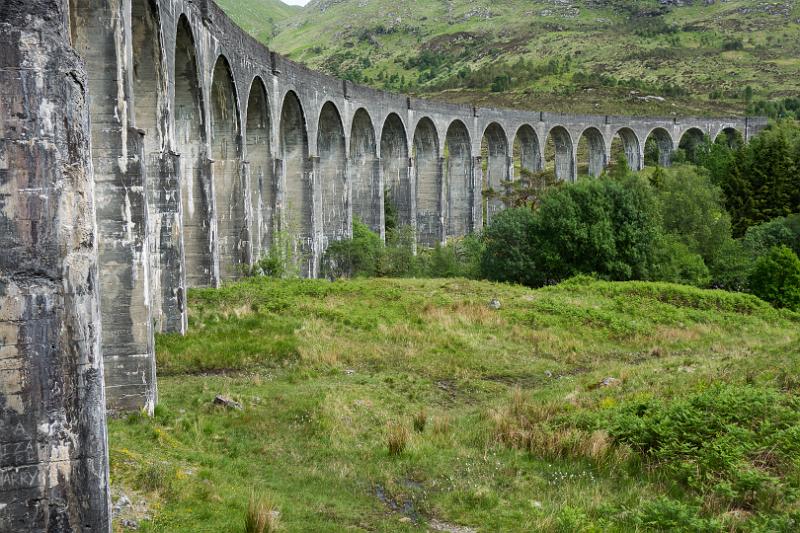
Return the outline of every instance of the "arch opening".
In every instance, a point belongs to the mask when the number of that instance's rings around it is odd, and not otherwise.
[[[744,144],[744,136],[738,129],[731,127],[722,129],[714,141],[731,149],[737,149]]]
[[[579,140],[576,153],[577,175],[582,176],[598,177],[602,174],[607,165],[606,144],[601,132],[597,128],[591,127],[583,131]]]
[[[239,109],[235,84],[229,62],[224,56],[220,56],[215,65],[211,90],[211,116],[213,175],[216,205],[217,237],[217,245],[219,257],[219,274],[221,280],[237,279],[243,275],[243,266],[249,263],[250,245],[247,227],[246,185],[242,179]]]
[[[489,225],[494,215],[505,207],[501,199],[507,182],[511,180],[509,151],[506,133],[500,125],[494,122],[485,129],[481,143],[482,169],[483,173],[482,186],[482,208],[484,225]]]
[[[644,156],[644,164],[648,166],[654,166],[669,167],[671,164],[674,145],[670,135],[664,128],[656,128],[649,134],[645,143]]]
[[[174,107],[176,148],[180,154],[181,176],[181,195],[183,218],[183,230],[186,282],[189,287],[204,287],[213,284],[210,223],[211,190],[206,160],[205,143],[204,113],[201,88],[199,82],[197,60],[193,35],[188,20],[183,15],[179,21],[176,38],[175,67],[174,76],[175,84]]]
[[[416,175],[416,210],[417,242],[423,246],[432,247],[443,241],[442,194],[442,168],[439,153],[438,136],[434,123],[428,118],[423,118],[417,125],[414,135],[413,144],[413,158]]]
[[[273,241],[275,218],[275,203],[277,192],[277,186],[274,177],[270,138],[271,127],[270,112],[266,89],[262,80],[257,77],[252,82],[248,99],[245,135],[251,194],[252,232],[253,261],[257,260],[267,254]]]
[[[321,192],[322,205],[323,239],[322,248],[326,248],[329,242],[345,239],[352,234],[352,226],[348,210],[349,205],[347,192],[345,142],[344,130],[339,112],[333,103],[327,102],[323,107],[320,114],[317,133],[317,144],[319,159],[319,181]]]
[[[615,163],[619,160],[620,154],[624,154],[625,160],[629,168],[634,171],[642,170],[643,166],[643,155],[640,143],[638,137],[634,131],[629,128],[621,128],[616,132],[612,143],[611,157],[611,162]]]
[[[521,180],[532,186],[538,175],[543,171],[542,152],[538,137],[535,131],[531,126],[526,124],[520,127],[515,136],[513,147],[513,174],[512,179],[517,180]],[[523,203],[527,199],[517,198],[513,201]],[[508,207],[516,207],[516,205]]]
[[[413,222],[409,165],[408,142],[405,127],[398,115],[392,113],[386,118],[381,135],[381,158],[384,181],[384,217],[385,231],[388,232],[402,225],[411,225]]]
[[[379,165],[376,152],[377,148],[372,120],[366,110],[360,108],[354,115],[351,130],[350,155],[350,175],[353,217],[357,217],[373,231],[381,235],[382,229],[381,217],[383,194],[381,187]]]
[[[456,120],[449,126],[446,136],[445,144],[444,163],[445,175],[444,184],[446,203],[446,239],[465,236],[474,230],[474,193],[470,136],[467,127],[460,121]]]
[[[700,128],[690,128],[684,132],[681,136],[678,147],[680,151],[677,158],[678,160],[696,163],[698,154],[698,149],[704,144],[706,137],[705,133]]]
[[[313,188],[312,177],[309,166],[309,151],[305,117],[301,104],[296,94],[290,90],[285,97],[282,106],[279,137],[280,141],[280,167],[283,174],[285,186],[285,204],[281,210],[284,216],[281,229],[286,231],[291,237],[293,249],[293,256],[304,276],[315,276],[313,238]]]
[[[544,170],[553,174],[556,180],[574,182],[576,179],[576,166],[574,158],[573,143],[569,133],[563,126],[555,126],[548,132],[545,145],[544,156]]]

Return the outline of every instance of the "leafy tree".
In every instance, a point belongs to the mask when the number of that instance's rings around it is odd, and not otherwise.
[[[721,190],[712,183],[707,173],[688,166],[683,166],[675,168],[662,170],[655,188],[664,231],[685,244],[692,253],[699,254],[711,269],[718,261],[721,249],[731,238],[731,224],[730,217],[724,209]]]
[[[750,276],[750,288],[755,295],[779,308],[787,308],[795,311],[800,310],[800,260],[792,250],[785,246],[772,247],[767,254],[759,258]]]
[[[554,186],[560,183],[556,178],[553,171],[547,171],[533,172],[525,168],[519,168],[519,178],[512,181],[505,181],[502,183],[503,189],[502,191],[489,190],[484,192],[484,197],[491,199],[498,198],[508,207],[529,207],[534,209],[538,206],[545,191]]]
[[[659,232],[657,205],[651,187],[641,177],[629,175],[618,179],[608,177],[579,182],[570,186],[554,189],[544,197],[533,224],[533,242],[538,270],[535,284],[543,284],[548,280],[562,280],[576,275],[593,273],[611,280],[647,279],[650,273],[655,245]]]
[[[481,257],[480,270],[483,277],[495,281],[519,283],[531,286],[541,282],[535,258],[536,254],[531,237],[535,220],[533,211],[526,207],[517,207],[502,211],[495,216],[490,224],[485,230],[483,236],[484,249]]]
[[[784,245],[792,249],[796,254],[800,255],[800,213],[785,217],[779,217],[758,225],[749,227],[742,241],[745,248],[752,256],[760,256],[774,246]]]

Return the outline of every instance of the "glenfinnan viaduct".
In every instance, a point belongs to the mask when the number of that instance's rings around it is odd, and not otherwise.
[[[0,0],[0,532],[110,531],[106,411],[152,410],[157,400],[153,333],[186,331],[186,288],[220,285],[266,254],[277,231],[292,237],[303,274],[317,276],[320,257],[329,242],[348,237],[355,216],[383,234],[385,200],[394,203],[402,223],[414,226],[421,247],[477,230],[502,205],[483,205],[483,190],[514,178],[515,169],[539,170],[544,163],[546,140],[553,138],[555,175],[563,180],[576,180],[579,140],[586,138],[589,175],[599,175],[610,158],[612,139],[619,137],[631,168],[643,168],[645,140],[655,138],[663,166],[684,136],[716,136],[736,130],[747,140],[765,125],[765,120],[659,119],[569,115],[466,107],[384,93],[314,73],[270,51],[235,26],[211,0]]]

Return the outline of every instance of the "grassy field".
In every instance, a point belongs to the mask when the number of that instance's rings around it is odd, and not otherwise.
[[[190,332],[186,337],[162,336],[157,341],[160,402],[153,419],[138,415],[109,422],[110,455],[115,499],[123,492],[134,502],[121,517],[138,519],[142,531],[185,532],[242,532],[250,494],[260,494],[279,510],[283,531],[676,531],[794,531],[799,517],[800,464],[800,315],[775,310],[751,296],[651,283],[610,283],[581,278],[540,290],[464,280],[246,281],[217,290],[190,291]],[[242,411],[212,404],[217,393],[242,403]],[[488,306],[496,297],[500,309]]]
[[[786,1],[731,0],[723,2],[685,2],[680,5],[666,5],[656,0],[601,0],[564,2],[520,0],[453,0],[445,3],[437,0],[316,0],[281,23],[274,38],[263,38],[275,50],[319,70],[368,85],[456,102],[547,110],[612,114],[743,114],[746,110],[745,88],[750,85],[755,99],[780,98],[800,94],[800,5]],[[248,29],[254,20],[244,7],[263,0],[239,0],[230,14]],[[498,75],[509,75],[508,88],[492,93],[491,84]]]

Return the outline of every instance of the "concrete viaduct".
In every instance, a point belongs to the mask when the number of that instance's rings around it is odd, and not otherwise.
[[[739,132],[746,141],[767,124],[763,119],[673,119],[585,116],[477,108],[416,99],[377,91],[310,71],[268,50],[235,26],[212,0],[0,0],[0,407],[0,531],[108,531],[110,527],[105,411],[152,410],[157,400],[154,332],[186,332],[186,288],[218,285],[235,278],[267,252],[277,231],[290,235],[305,275],[314,277],[327,242],[348,237],[355,216],[383,234],[385,200],[394,203],[402,223],[415,227],[419,245],[427,246],[478,230],[501,205],[483,205],[483,190],[513,179],[515,169],[540,170],[546,162],[546,141],[552,138],[554,170],[561,180],[577,180],[579,142],[585,139],[589,175],[600,175],[609,160],[613,138],[620,137],[630,167],[643,168],[645,141],[655,138],[663,166],[682,139]]]

